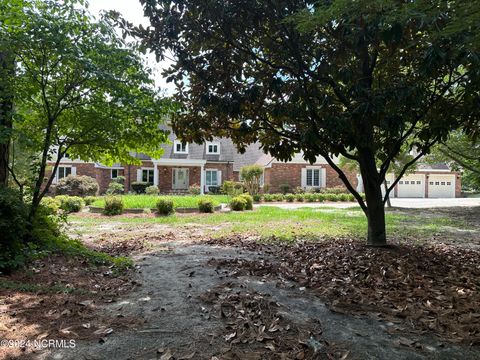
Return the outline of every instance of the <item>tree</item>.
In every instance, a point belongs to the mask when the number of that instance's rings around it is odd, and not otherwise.
[[[17,69],[14,80],[13,89],[16,117],[13,126],[15,130],[29,139],[29,147],[40,154],[35,170],[30,217],[33,217],[39,204],[52,182],[61,159],[67,155],[71,158],[89,161],[138,163],[138,159],[132,156],[132,152],[141,152],[156,156],[162,155],[159,144],[167,140],[166,134],[158,128],[170,106],[169,102],[162,100],[154,90],[149,70],[145,68],[138,54],[116,35],[115,29],[107,17],[97,22],[75,2],[35,1],[32,7],[24,9],[26,19],[22,25],[22,31],[15,39],[13,48],[16,49]],[[51,159],[55,162],[51,175],[45,179],[47,164]]]
[[[480,189],[480,139],[478,138],[472,139],[464,133],[459,131],[454,131],[446,141],[434,147],[431,153],[427,156],[426,160],[430,163],[436,163],[440,162],[447,163],[452,169],[463,172],[462,181],[463,186],[470,190],[479,191]]]
[[[440,1],[431,6],[431,1],[372,0],[346,1],[271,0],[267,1],[245,0],[234,1],[212,0],[197,1],[143,0],[145,14],[150,17],[151,26],[147,29],[126,27],[161,59],[172,53],[177,61],[164,73],[177,87],[175,99],[184,106],[173,118],[173,129],[187,141],[201,141],[217,136],[230,136],[241,151],[248,144],[259,140],[263,150],[282,160],[290,160],[293,154],[302,151],[306,160],[314,162],[317,156],[324,156],[358,201],[368,220],[368,244],[378,246],[386,245],[384,203],[398,180],[393,183],[383,198],[381,189],[386,173],[403,146],[414,150],[419,154],[400,171],[399,177],[437,142],[445,139],[451,130],[474,118],[478,113],[479,63],[477,49],[469,45],[479,26],[475,23],[469,29],[442,31],[453,21],[458,22],[457,1]],[[358,194],[343,172],[331,159],[338,154],[358,162],[364,182],[366,202]]]
[[[27,4],[22,0],[0,0],[0,186],[7,186],[9,170],[8,172],[9,154],[13,123],[13,91],[12,84],[15,71],[15,55],[12,49],[13,44],[13,40],[20,30],[19,27],[24,17],[23,10]]]
[[[264,171],[262,166],[257,165],[249,165],[243,166],[240,170],[240,176],[243,181],[246,188],[249,194],[253,195],[257,195],[260,191],[261,180]]]

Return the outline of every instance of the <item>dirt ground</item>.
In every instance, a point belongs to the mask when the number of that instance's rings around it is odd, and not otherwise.
[[[113,223],[82,235],[82,240],[91,246],[113,254],[131,254],[136,262],[136,269],[118,278],[110,277],[107,269],[82,269],[82,264],[76,264],[77,274],[61,272],[63,260],[50,261],[63,284],[76,283],[84,276],[84,289],[98,289],[98,298],[89,294],[68,294],[59,299],[46,295],[42,298],[46,312],[63,310],[62,306],[72,303],[70,320],[62,324],[62,316],[38,323],[31,319],[17,322],[17,328],[29,336],[76,338],[76,348],[45,350],[12,354],[12,358],[51,359],[388,359],[480,359],[480,341],[480,257],[476,249],[453,246],[450,240],[458,233],[458,229],[439,237],[434,247],[413,247],[409,245],[381,252],[367,251],[352,239],[340,239],[337,244],[300,244],[292,250],[283,245],[259,244],[254,239],[240,236],[212,241],[205,238],[205,227],[187,225],[173,229],[167,225],[125,225]],[[436,209],[432,216],[440,214],[456,217],[468,223],[470,228],[480,229],[479,208],[455,210]],[[2,315],[11,317],[14,304],[21,312],[29,307],[16,298],[3,298]],[[364,265],[378,263],[378,267],[362,278],[357,276]],[[464,238],[478,243],[478,232],[469,232]],[[3,336],[14,327],[7,324],[7,330],[3,329]],[[422,255],[432,259],[422,264]],[[428,210],[411,210],[414,215]],[[321,252],[321,257],[311,257],[314,252]],[[67,333],[53,330],[67,328]],[[44,326],[43,332],[34,326]],[[409,266],[414,261],[421,264]]]

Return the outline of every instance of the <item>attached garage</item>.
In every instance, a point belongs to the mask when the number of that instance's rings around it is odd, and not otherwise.
[[[430,174],[428,180],[428,197],[433,198],[455,198],[455,185],[456,177],[455,175],[437,174],[434,175]]]
[[[412,174],[403,177],[398,183],[397,188],[397,197],[402,198],[425,198],[425,174]]]

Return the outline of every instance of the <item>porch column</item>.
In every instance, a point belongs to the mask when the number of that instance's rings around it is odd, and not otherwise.
[[[158,166],[156,162],[153,163],[154,167],[154,181],[153,185],[158,187],[159,183],[159,175]]]
[[[204,186],[205,188],[204,179],[204,166],[202,163],[200,173],[200,194],[203,195],[204,195]]]

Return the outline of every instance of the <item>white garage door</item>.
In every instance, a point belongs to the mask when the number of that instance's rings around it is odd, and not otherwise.
[[[394,180],[394,175],[392,174],[386,174],[385,179],[387,187],[388,188],[391,186]],[[383,183],[381,188],[382,192],[382,196],[385,196],[385,186]],[[394,197],[394,191],[393,189],[390,193],[389,197],[392,198]]]
[[[428,197],[433,198],[455,198],[455,175],[429,175],[428,193]]]
[[[398,197],[405,198],[421,198],[425,197],[425,175],[414,174],[408,175],[403,177],[398,183]]]

